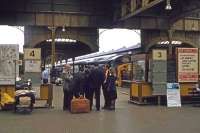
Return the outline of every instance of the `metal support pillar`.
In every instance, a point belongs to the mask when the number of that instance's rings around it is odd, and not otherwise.
[[[169,47],[169,59],[171,59],[173,55],[173,45],[172,47],[173,36],[174,30],[173,29],[169,29],[168,31],[168,35]]]
[[[75,57],[72,58],[73,64],[73,77],[75,73],[75,65],[74,67],[75,63],[74,65]]]
[[[52,39],[51,50],[52,48],[51,53],[51,62],[52,68],[55,64],[55,34],[56,28],[54,27],[53,26],[51,30],[52,34]]]

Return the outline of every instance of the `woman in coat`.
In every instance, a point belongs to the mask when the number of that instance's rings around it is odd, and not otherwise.
[[[115,83],[117,79],[114,69],[110,69],[110,73],[107,80],[108,80],[108,85],[107,89],[108,95],[108,109],[111,110],[115,110],[115,102],[117,98],[117,94],[116,85]]]

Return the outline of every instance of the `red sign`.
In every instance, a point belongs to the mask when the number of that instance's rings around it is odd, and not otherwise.
[[[178,48],[178,82],[197,82],[198,80],[198,48]]]

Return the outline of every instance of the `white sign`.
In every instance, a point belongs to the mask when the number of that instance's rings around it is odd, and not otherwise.
[[[20,66],[24,65],[23,64],[22,60],[16,60],[16,64]]]
[[[181,102],[180,91],[180,87],[179,83],[167,83],[167,106],[170,107],[181,107]]]
[[[39,48],[33,48],[31,49],[27,48],[25,49],[24,50],[24,59],[26,60],[30,60],[28,59],[33,60],[40,60],[41,58],[41,49]]]
[[[25,72],[41,72],[41,61],[37,60],[26,60],[25,63]]]
[[[16,62],[19,58],[19,46],[14,44],[10,45],[0,45],[0,85],[14,85],[15,83],[15,78],[18,74],[19,72],[18,65],[15,66]]]

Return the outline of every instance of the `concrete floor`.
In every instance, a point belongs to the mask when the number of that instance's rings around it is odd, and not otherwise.
[[[163,106],[138,106],[127,102],[129,96],[118,92],[117,107],[115,111],[107,111],[101,110],[100,112],[94,111],[90,113],[86,114],[72,114],[68,112],[62,112],[62,91],[61,87],[54,87],[54,109],[35,109],[31,115],[13,114],[12,112],[8,112],[0,111],[0,133],[148,133],[200,133],[200,108],[194,107],[185,106],[181,108],[167,108]]]

